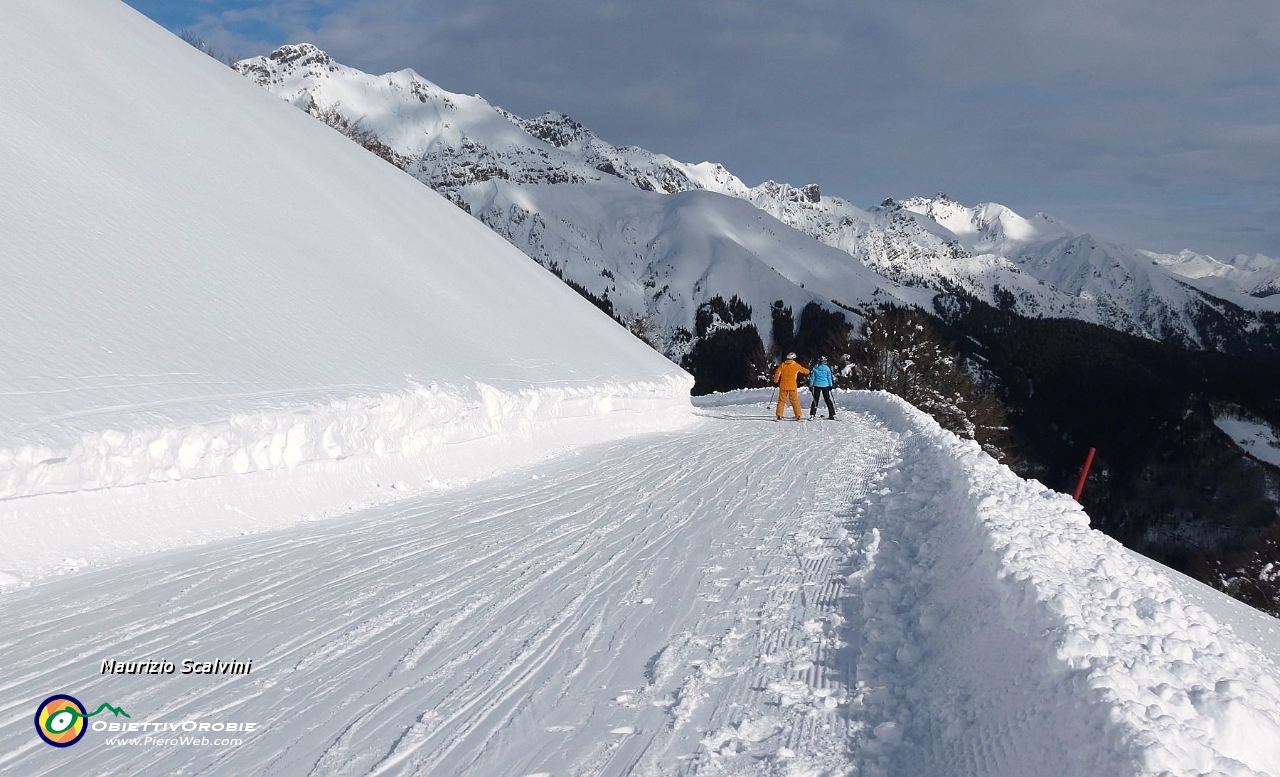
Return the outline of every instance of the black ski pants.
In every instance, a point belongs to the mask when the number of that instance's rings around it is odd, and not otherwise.
[[[811,392],[813,396],[813,400],[810,412],[811,417],[815,415],[818,407],[819,398],[824,399],[830,417],[834,419],[835,413],[835,408],[831,396],[832,387],[811,387]]]

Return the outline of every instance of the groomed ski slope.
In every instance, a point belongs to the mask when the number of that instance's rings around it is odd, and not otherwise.
[[[541,775],[1255,775],[1280,773],[1280,645],[1275,622],[1132,556],[1094,531],[1071,499],[1024,481],[888,395],[844,394],[838,422],[775,423],[755,392],[704,401],[691,428],[600,444],[455,491],[406,500],[316,524],[147,557],[9,592],[0,599],[0,772],[19,774],[99,773]],[[31,729],[35,705],[57,691],[122,707],[139,723],[225,720],[258,723],[237,747],[108,745],[109,732],[93,732],[64,752],[42,744]],[[102,660],[254,660],[252,674],[235,677],[101,675]],[[1203,606],[1229,615],[1239,632],[1220,624]]]

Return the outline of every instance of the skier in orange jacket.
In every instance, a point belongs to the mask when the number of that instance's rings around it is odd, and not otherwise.
[[[795,361],[797,355],[793,352],[787,354],[786,360],[781,363],[775,370],[773,374],[773,382],[779,386],[779,397],[777,402],[776,413],[777,420],[782,420],[786,404],[790,402],[796,421],[802,420],[802,411],[798,393],[797,377],[801,374],[808,375],[811,371]]]

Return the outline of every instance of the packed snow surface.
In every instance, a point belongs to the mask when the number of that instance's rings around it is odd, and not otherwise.
[[[461,489],[413,497],[334,520],[153,556],[12,590],[1,598],[0,772],[25,774],[118,773],[553,775],[1274,775],[1280,760],[1280,641],[1274,621],[1136,557],[1095,531],[1074,501],[1015,475],[887,394],[843,393],[838,421],[775,422],[758,392],[711,398],[693,427],[595,445]],[[70,693],[92,709],[106,701],[129,712],[65,751],[48,747],[32,731],[33,708],[57,691]],[[130,744],[169,733],[109,731],[111,723],[182,724],[255,723],[234,745]],[[104,659],[254,660],[248,675],[102,674]]]

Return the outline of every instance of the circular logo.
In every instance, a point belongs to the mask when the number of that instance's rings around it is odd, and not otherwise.
[[[68,695],[60,694],[49,697],[41,703],[36,712],[35,725],[38,733],[45,743],[56,747],[67,747],[76,743],[85,735],[87,711],[80,701]]]

